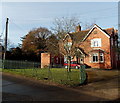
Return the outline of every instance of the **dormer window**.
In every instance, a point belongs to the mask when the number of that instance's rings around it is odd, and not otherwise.
[[[73,42],[67,42],[64,44],[64,48],[68,49],[69,51],[71,49],[72,43]]]
[[[91,47],[101,47],[101,38],[95,38],[97,39],[92,39],[91,42]]]

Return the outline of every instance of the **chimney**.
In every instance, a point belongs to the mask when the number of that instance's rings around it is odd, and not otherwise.
[[[82,31],[81,30],[81,28],[80,23],[77,27],[76,25],[76,32]]]

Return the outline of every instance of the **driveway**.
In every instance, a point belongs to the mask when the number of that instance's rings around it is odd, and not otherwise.
[[[4,73],[3,72],[3,76],[2,80],[3,80],[2,86],[3,92],[2,90],[3,96],[3,101],[109,101],[118,99],[118,80],[117,82],[118,78],[117,76],[111,79],[106,81],[106,80],[98,82],[92,83],[88,83],[90,84],[82,86],[75,88],[71,88],[58,86],[46,84],[33,80],[32,80],[29,78],[24,77],[24,78],[21,76],[14,76],[10,74]]]

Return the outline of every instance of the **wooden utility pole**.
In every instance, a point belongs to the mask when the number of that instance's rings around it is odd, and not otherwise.
[[[6,21],[6,30],[5,35],[5,39],[4,52],[4,56],[3,58],[5,61],[6,57],[7,45],[7,41],[8,31],[8,22],[9,18],[7,18]]]

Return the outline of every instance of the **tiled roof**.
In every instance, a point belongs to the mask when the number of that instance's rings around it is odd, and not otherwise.
[[[82,31],[71,33],[70,34],[70,35],[72,39],[73,40],[77,42],[82,41],[85,36],[86,36],[89,31],[90,30],[84,30],[86,31]]]
[[[114,28],[106,28],[108,29],[103,29],[104,32],[110,35],[111,35],[114,30]]]
[[[82,41],[85,36],[87,35],[90,30],[91,29],[87,30],[77,32],[71,33],[70,34],[70,35],[73,41],[78,42]],[[113,31],[115,32],[114,28],[109,28],[107,29],[102,29],[106,34],[111,35]]]

